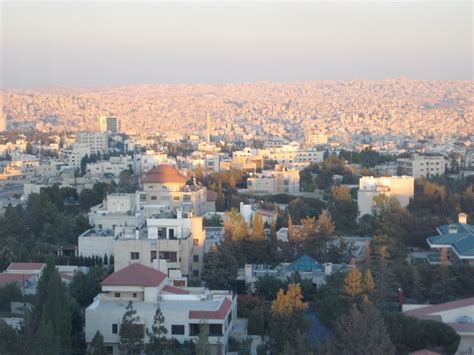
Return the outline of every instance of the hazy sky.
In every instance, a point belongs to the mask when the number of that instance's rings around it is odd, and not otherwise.
[[[30,88],[54,86],[94,86],[151,83],[215,83],[261,81],[285,81],[331,79],[379,79],[402,76],[415,79],[437,79],[472,80],[473,45],[472,40],[472,5],[470,1],[420,2],[306,2],[292,3],[262,2],[258,3],[240,2],[181,2],[177,3],[161,2],[46,2],[2,1],[1,6],[1,20],[2,40],[1,46],[2,74],[1,83],[3,88]]]

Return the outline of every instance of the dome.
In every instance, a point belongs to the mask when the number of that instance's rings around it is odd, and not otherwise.
[[[148,171],[143,179],[143,183],[177,183],[184,184],[187,180],[187,178],[180,174],[177,169],[170,165],[166,164],[162,164],[155,167]]]

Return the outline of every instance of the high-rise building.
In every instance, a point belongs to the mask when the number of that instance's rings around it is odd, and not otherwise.
[[[118,133],[119,131],[119,125],[118,118],[114,116],[100,116],[99,119],[99,131],[102,132],[107,132]]]

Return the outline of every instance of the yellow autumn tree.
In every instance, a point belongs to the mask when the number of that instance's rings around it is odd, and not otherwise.
[[[248,232],[247,225],[242,216],[237,210],[233,208],[229,211],[225,213],[224,220],[224,239],[227,241],[232,241],[234,242],[239,241],[247,237]]]
[[[296,239],[301,240],[307,240],[315,237],[316,235],[316,218],[314,217],[307,217],[300,220],[301,226],[301,227],[298,231]]]
[[[287,232],[288,240],[290,243],[294,243],[295,241],[294,229],[292,220],[291,215],[292,214],[289,214],[288,221],[288,230]]]
[[[276,299],[272,303],[271,311],[273,316],[281,316],[288,317],[292,315],[297,312],[301,312],[307,309],[308,305],[303,302],[303,298],[300,286],[296,284],[289,284],[287,293],[282,288],[278,291]]]
[[[322,236],[326,239],[330,239],[334,234],[335,228],[334,222],[333,222],[330,214],[327,209],[323,209],[319,217],[319,231]]]
[[[371,250],[369,240],[365,240],[364,245],[364,262],[366,266],[366,267],[370,265],[371,259]]]
[[[371,273],[370,269],[367,269],[364,274],[363,279],[363,290],[366,295],[371,294],[375,287],[375,283]]]
[[[254,216],[252,222],[252,240],[264,240],[264,225],[262,216],[261,212],[257,212]]]
[[[348,273],[344,281],[344,292],[352,297],[354,297],[362,293],[363,289],[362,290],[361,274],[359,270],[354,265]]]

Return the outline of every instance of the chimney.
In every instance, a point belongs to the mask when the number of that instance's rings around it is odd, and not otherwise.
[[[458,222],[461,224],[467,224],[467,214],[465,213],[459,213],[458,218]]]
[[[332,274],[332,263],[325,263],[324,266],[324,272],[325,276],[328,276]]]

